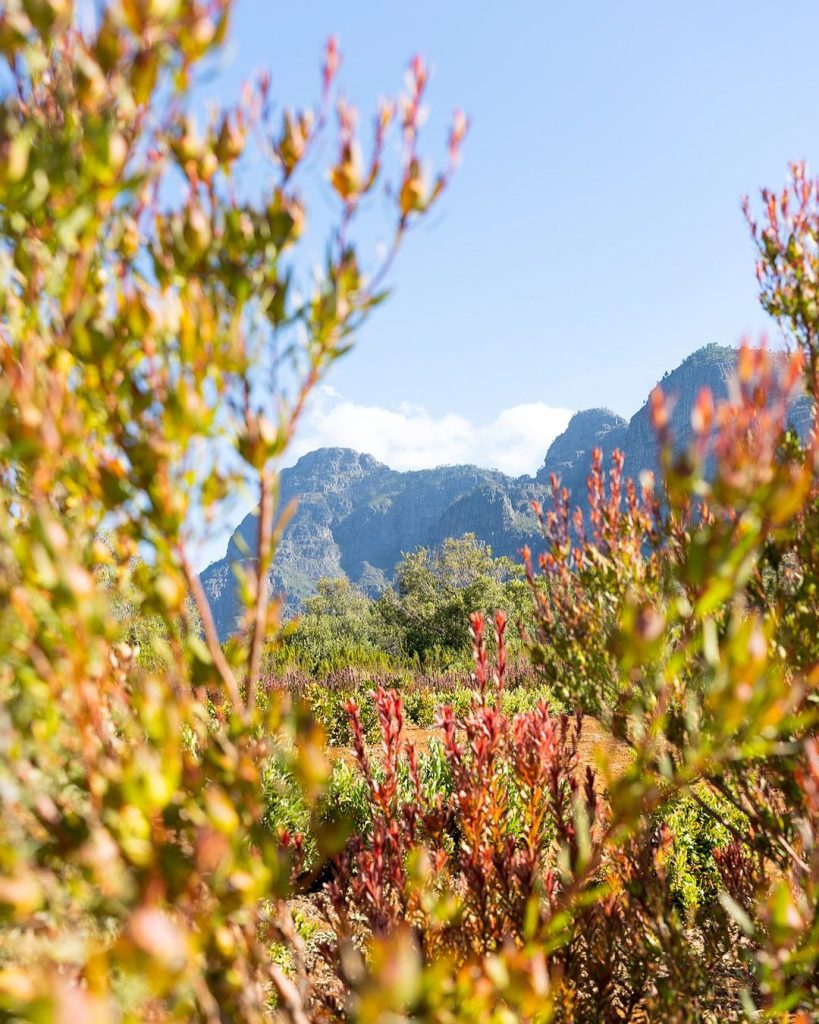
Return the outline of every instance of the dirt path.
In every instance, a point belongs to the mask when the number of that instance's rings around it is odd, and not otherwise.
[[[631,760],[631,750],[627,744],[614,738],[596,718],[584,716],[578,752],[581,772],[588,765],[595,769],[603,769],[599,774],[617,776],[623,773]],[[404,741],[413,745],[419,754],[427,752],[432,740],[443,742],[444,734],[441,728],[410,726],[404,727],[403,736]],[[352,763],[356,759],[351,747],[330,748],[331,759],[339,759]],[[377,762],[381,752],[380,744],[374,744],[367,747],[368,754]]]

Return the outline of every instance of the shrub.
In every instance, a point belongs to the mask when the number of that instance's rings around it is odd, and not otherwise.
[[[437,695],[427,692],[409,689],[403,693],[403,705],[408,722],[420,727],[430,727],[434,725],[440,701]]]
[[[678,796],[662,809],[660,820],[667,827],[671,838],[666,862],[669,890],[676,903],[688,918],[696,918],[698,911],[712,912],[723,887],[715,852],[729,846],[736,834],[747,834],[749,824],[746,817],[717,795],[706,785],[699,784],[695,790],[695,797]]]
[[[519,936],[539,917],[539,894],[550,894],[559,883],[549,851],[555,838],[567,854],[564,880],[582,869],[592,853],[598,827],[598,802],[591,768],[581,782],[576,753],[583,718],[552,717],[544,703],[511,719],[489,703],[485,684],[474,695],[468,716],[459,722],[447,706],[443,712],[444,742],[428,760],[423,775],[415,747],[402,741],[403,713],[400,697],[379,687],[375,700],[382,735],[383,761],[376,769],[367,753],[359,709],[350,704],[357,762],[374,812],[368,842],[356,838],[338,864],[338,878],[330,888],[344,941],[352,914],[364,913],[372,934],[383,935],[410,921],[420,933],[422,949],[431,958],[455,949],[461,957],[498,948],[505,936]],[[473,615],[479,681],[486,681],[482,617]],[[435,871],[423,877],[421,890],[410,883],[409,870],[423,870],[417,854],[423,849]],[[498,704],[504,681],[503,618],[498,615]],[[402,755],[406,757],[409,793],[402,795],[401,776]],[[430,885],[440,898],[429,903],[435,892],[424,892]]]
[[[330,689],[320,682],[309,686],[306,693],[306,698],[312,714],[317,722],[322,726],[328,742],[333,746],[350,747],[353,741],[353,734],[347,709],[353,694],[357,692],[372,692],[372,688],[366,684],[357,689]],[[372,704],[369,700],[365,705],[362,728],[369,742],[375,741],[378,734],[378,723]]]
[[[813,572],[814,457],[785,436],[788,408],[801,363],[746,349],[740,351],[738,390],[716,409],[703,396],[696,409],[697,436],[692,451],[674,457],[662,402],[654,397],[654,418],[663,446],[663,501],[651,501],[654,542],[645,549],[647,522],[616,461],[607,487],[598,461],[591,483],[593,535],[575,543],[559,524],[568,522],[566,496],[557,493],[557,511],[544,522],[552,547],[541,563],[545,585],[528,569],[540,623],[541,664],[556,684],[559,665],[587,686],[580,694],[634,751],[624,770],[579,778],[576,728],[542,704],[511,719],[500,709],[518,707],[527,699],[506,688],[502,641],[494,670],[486,654],[483,617],[474,615],[475,685],[465,714],[444,709],[443,723],[451,789],[425,800],[418,786],[408,800],[398,786],[403,719],[400,698],[379,688],[376,699],[386,760],[383,777],[369,763],[358,718],[355,723],[358,762],[374,809],[372,832],[351,842],[331,891],[337,909],[340,959],[330,959],[349,990],[356,987],[343,962],[353,936],[376,955],[402,950],[411,925],[424,978],[488,976],[485,988],[447,989],[459,1013],[530,1012],[548,990],[548,1013],[557,1021],[627,1019],[636,1011],[656,1020],[741,1020],[755,1002],[777,1019],[798,1005],[804,1021],[817,1001],[816,848],[819,763],[812,734],[816,718],[809,682],[791,669],[788,648],[798,642],[786,609],[795,588],[773,586],[762,575],[778,551],[799,551],[796,590]],[[385,991],[373,1005],[423,1013],[424,989],[398,1003]],[[548,989],[534,981],[540,969],[548,976]]]
[[[380,300],[397,248],[445,189],[467,125],[458,115],[449,138],[448,168],[428,181],[422,171],[419,129],[429,72],[415,59],[400,110],[401,152],[386,140],[398,103],[380,106],[364,162],[354,110],[336,99],[337,45],[327,46],[316,106],[296,112],[273,102],[267,75],[247,85],[240,100],[197,127],[192,83],[226,36],[231,0],[74,4],[69,0],[11,0],[0,10],[0,291],[0,734],[0,924],[4,950],[30,949],[0,972],[0,1015],[16,1020],[264,1020],[274,1000],[280,1013],[303,1021],[307,982],[282,899],[303,854],[299,834],[271,832],[267,800],[293,829],[305,814],[289,783],[296,782],[311,819],[328,773],[319,730],[298,708],[288,713],[277,692],[259,696],[263,645],[279,633],[281,606],[271,595],[267,576],[285,518],[276,515],[277,471],[310,394]],[[211,612],[192,564],[190,533],[244,485],[259,489],[258,531],[239,574],[245,640],[219,645]],[[304,272],[300,254],[306,215],[298,181],[312,155],[330,159],[322,221],[330,227],[322,267]],[[371,194],[391,178],[384,213],[389,255],[373,265],[357,245]],[[147,625],[152,644],[122,648],[123,628]],[[270,387],[270,372],[288,352],[286,385]],[[321,857],[338,848],[335,837],[314,830]],[[268,950],[285,945],[289,956],[277,961]]]
[[[337,816],[350,822],[355,833],[361,835],[370,829],[371,811],[365,782],[351,764],[345,760],[339,758],[334,762],[331,776],[323,798],[323,804],[328,815]]]

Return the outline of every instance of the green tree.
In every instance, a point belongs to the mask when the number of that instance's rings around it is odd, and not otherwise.
[[[471,533],[458,538],[448,538],[436,549],[421,547],[404,556],[396,568],[394,587],[384,593],[378,602],[378,613],[387,627],[400,635],[405,652],[424,661],[433,658],[467,656],[469,648],[469,613],[476,610],[510,609],[510,583],[521,576],[519,567],[508,558],[494,558],[490,547]]]
[[[348,625],[353,630],[355,639],[363,639],[366,631],[366,622],[370,606],[369,600],[346,577],[320,579],[317,584],[316,594],[304,601],[304,618],[329,618]]]
[[[287,632],[282,644],[284,656],[293,655],[299,664],[316,674],[333,667],[372,666],[386,661],[380,620],[374,613],[374,604],[345,577],[319,580],[316,594],[304,601],[304,609],[293,628]]]

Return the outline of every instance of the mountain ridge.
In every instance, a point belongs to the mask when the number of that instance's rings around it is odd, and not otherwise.
[[[395,471],[368,454],[345,448],[323,448],[307,453],[281,474],[281,502],[298,499],[297,509],[284,534],[268,579],[273,591],[284,591],[294,607],[313,592],[319,578],[344,575],[368,594],[375,594],[389,584],[395,566],[404,554],[419,546],[435,547],[447,537],[470,532],[491,546],[494,554],[516,558],[524,543],[536,550],[543,543],[530,502],[549,501],[551,473],[557,475],[579,504],[585,504],[587,475],[593,448],[600,447],[607,462],[617,447],[625,453],[625,471],[630,475],[657,468],[657,453],[647,400],[629,420],[603,407],[580,410],[547,449],[542,466],[534,476],[511,477],[499,471],[465,464],[407,471]],[[717,400],[727,395],[729,380],[736,364],[737,349],[711,344],[695,351],[659,382],[671,404],[671,431],[681,446],[691,435],[690,415],[698,393],[707,385]],[[205,569],[200,576],[222,639],[234,629],[240,609],[231,566],[253,559],[257,529],[256,511],[249,513],[232,534],[225,555]],[[791,410],[795,428],[800,429],[809,418],[800,398]]]

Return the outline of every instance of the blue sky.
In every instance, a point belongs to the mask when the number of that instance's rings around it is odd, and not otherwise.
[[[417,0],[413,3],[239,0],[223,71],[205,89],[224,101],[253,69],[271,68],[274,95],[291,105],[315,96],[320,49],[330,32],[338,36],[344,56],[341,80],[349,98],[367,110],[379,95],[399,90],[406,61],[418,51],[432,64],[430,137],[442,140],[452,107],[462,105],[473,121],[460,172],[438,213],[412,237],[395,267],[395,294],[362,333],[357,349],[336,368],[300,445],[370,438],[376,454],[403,466],[467,457],[517,470],[525,459],[507,459],[490,443],[494,428],[510,410],[531,410],[527,440],[508,432],[509,444],[536,465],[539,434],[543,452],[570,410],[602,404],[630,416],[662,373],[711,340],[731,345],[770,326],[756,303],[753,252],[739,207],[741,195],[784,183],[788,160],[804,158],[817,169],[819,68],[808,47],[819,35],[819,5],[801,0],[785,5],[749,0],[668,4],[628,2],[466,4],[460,0]],[[412,449],[414,429],[423,436],[420,448],[396,454],[381,436],[379,410],[394,417],[386,432]],[[453,422],[470,437],[461,448],[444,444]]]

